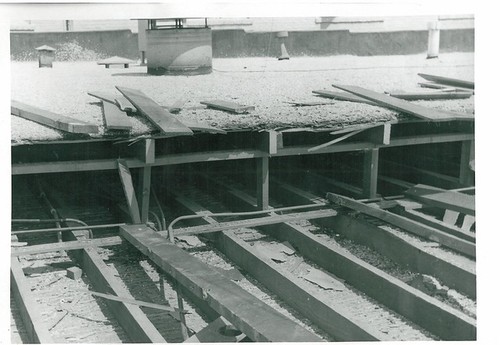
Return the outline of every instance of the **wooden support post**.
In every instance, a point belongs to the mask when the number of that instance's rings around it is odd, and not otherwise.
[[[366,150],[364,154],[363,180],[363,193],[366,198],[372,198],[376,197],[377,193],[378,168],[379,154],[379,148],[374,149]]]
[[[140,213],[134,187],[133,185],[131,173],[128,167],[122,162],[118,160],[118,169],[119,173],[126,199],[128,208],[132,223],[137,224],[141,224],[141,213]]]
[[[21,317],[29,338],[29,343],[54,343],[49,333],[47,324],[45,324],[37,305],[36,301],[32,298],[30,289],[20,263],[16,257],[13,257],[11,262],[10,277],[11,292],[20,311]]]
[[[257,169],[256,167],[257,179],[256,184],[257,191],[256,196],[257,194],[257,202],[258,208],[263,210],[269,208],[269,157],[256,158]]]
[[[141,222],[146,224],[148,220],[149,206],[150,202],[151,186],[151,167],[152,166],[148,165],[141,169],[140,168],[139,180],[139,184],[140,184],[139,188],[140,196],[139,194],[140,206]]]
[[[461,151],[460,166],[460,171],[459,180],[460,184],[467,186],[474,185],[474,173],[471,167],[471,161],[473,161],[475,156],[474,151],[474,141],[472,140],[462,141]]]

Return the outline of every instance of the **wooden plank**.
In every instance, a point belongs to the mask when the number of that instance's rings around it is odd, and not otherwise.
[[[363,103],[376,106],[380,106],[378,104],[372,101],[366,99],[362,97],[356,96],[349,93],[344,93],[326,90],[314,90],[313,93],[323,97],[330,98],[343,101],[347,101],[359,103]]]
[[[446,77],[421,73],[418,73],[419,76],[427,80],[441,84],[455,86],[470,89],[474,89],[474,82],[472,81],[463,80],[459,79]]]
[[[282,241],[287,241],[299,250],[302,255],[360,290],[384,304],[398,313],[445,339],[453,340],[476,339],[476,325],[475,320],[389,275],[357,258],[346,251],[340,250],[335,246],[296,225],[288,223],[282,223],[278,225],[260,227],[266,232]],[[314,196],[295,194],[299,203],[308,202],[325,202]],[[353,229],[346,229],[345,233],[351,233],[358,230],[370,238],[374,237],[374,233],[363,227],[357,227]],[[340,215],[334,217],[324,218],[318,221],[329,222],[340,217],[347,217]],[[439,270],[455,266],[435,264]],[[279,195],[290,202],[291,194],[280,194]],[[401,247],[389,241],[393,250]],[[408,251],[412,259],[418,256],[412,251]],[[456,278],[457,270],[451,269],[452,277]],[[475,276],[472,286],[475,288]],[[461,280],[465,275],[459,274]],[[246,205],[251,208],[252,202]],[[227,235],[227,233],[222,233],[218,236]],[[340,227],[334,225],[335,230]],[[213,243],[219,244],[220,240]]]
[[[259,209],[263,210],[268,208],[269,204],[269,157],[256,158],[256,185],[257,201]]]
[[[466,120],[473,121],[475,116],[468,114],[464,114],[428,108],[386,95],[356,86],[333,84],[333,86],[349,92],[377,103],[378,104],[389,108],[395,110],[413,115],[426,120],[433,121]]]
[[[416,245],[381,228],[339,213],[336,217],[319,219],[313,222],[334,230],[338,233],[346,237],[383,253],[388,257],[401,264],[406,265],[411,269],[424,274],[428,274],[436,277],[450,287],[462,292],[476,299],[476,278],[475,271],[465,268],[456,266],[424,251]],[[280,197],[286,198],[287,201],[301,204],[309,202],[313,202],[318,203],[327,201],[322,198],[294,187],[282,183],[285,188],[280,189],[285,192],[275,194]]]
[[[149,215],[150,204],[151,184],[151,172],[152,168],[149,164],[143,168],[139,170],[139,189],[140,209],[141,223],[147,223]]]
[[[216,109],[223,110],[239,114],[246,113],[255,110],[255,106],[249,106],[243,105],[233,102],[221,100],[214,100],[210,101],[201,101],[200,103],[204,105],[207,105],[207,107]]]
[[[358,134],[364,131],[364,129],[360,129],[345,134],[332,140],[322,144],[312,147],[308,149],[308,152],[315,152],[335,144],[344,140],[350,137]]]
[[[86,134],[99,132],[98,126],[76,119],[58,114],[14,100],[11,100],[11,114],[21,117],[28,120],[33,121],[46,126],[67,132],[74,133],[79,133]]]
[[[391,96],[399,99],[408,100],[433,100],[454,99],[464,99],[472,97],[472,92],[468,91],[456,91],[452,92],[442,91],[435,91],[433,92],[409,92],[405,93],[399,92],[392,92],[388,94]]]
[[[239,238],[230,232],[219,232],[213,242],[217,248],[239,266],[248,272],[287,303],[328,333],[340,341],[354,341],[381,340],[384,335],[366,325],[362,326],[357,322],[344,315],[343,309],[335,307],[335,303],[328,303],[324,301],[321,295],[317,294],[312,290],[305,283],[277,265]],[[190,212],[201,214],[211,213],[195,202],[187,199],[179,193],[174,192],[177,196],[176,201]],[[218,223],[210,217],[205,217],[203,221],[213,226]]]
[[[134,224],[141,224],[141,214],[136,196],[135,190],[133,184],[131,173],[128,167],[122,161],[117,161],[119,175],[122,183],[122,187],[124,192],[129,213],[131,219]]]
[[[450,210],[474,216],[475,214],[475,196],[452,191],[448,191],[424,185],[419,184],[412,187],[405,192],[405,195],[411,198],[422,202],[427,205],[439,207]]]
[[[138,109],[141,114],[149,119],[153,125],[165,134],[169,136],[192,135],[193,132],[181,122],[159,105],[139,90],[116,86],[117,89]]]
[[[107,102],[102,102],[104,118],[105,126],[106,124],[107,129],[112,130],[118,130],[129,131],[133,128],[130,120],[125,112],[121,111],[117,106],[111,103]]]
[[[287,101],[283,103],[286,103],[291,104],[296,107],[316,106],[327,105],[332,105],[336,103],[332,102],[293,102]]]
[[[309,219],[314,219],[334,216],[338,213],[332,209],[321,209],[323,210],[308,211],[279,215],[273,215],[264,217],[224,222],[219,222],[215,224],[192,226],[185,228],[179,228],[174,230],[175,236],[181,236],[216,232],[247,227],[254,227],[272,224]]]
[[[120,228],[120,234],[167,273],[174,278],[184,287],[207,302],[211,307],[254,341],[308,342],[321,341],[318,337],[284,316],[228,279],[222,274],[176,246],[170,243],[160,235],[145,226],[135,225],[127,225]]]
[[[23,323],[29,338],[29,343],[42,343],[50,344],[54,343],[43,318],[39,309],[39,305],[34,299],[31,293],[30,287],[24,274],[20,263],[17,258],[13,257],[11,261],[10,276],[10,286],[11,292],[18,307],[21,317]]]
[[[432,241],[438,242],[439,244],[471,257],[475,258],[476,254],[476,249],[474,244],[470,242],[449,234],[428,226],[407,218],[398,215],[385,210],[375,208],[357,201],[353,199],[336,194],[331,193],[327,193],[327,197],[329,201],[340,206],[347,207],[373,217],[377,218],[414,234]]]
[[[203,132],[218,134],[225,134],[228,133],[224,130],[211,126],[206,123],[198,121],[183,119],[179,119],[182,123],[190,129],[194,131],[198,131]]]
[[[27,246],[27,247],[11,249],[11,256],[18,256],[38,254],[51,252],[55,252],[63,250],[70,250],[81,249],[91,247],[98,247],[111,246],[118,245],[122,243],[121,237],[117,236],[111,237],[76,241],[72,241],[35,245]]]
[[[105,102],[116,105],[123,111],[135,113],[137,110],[125,97],[121,95],[117,95],[114,93],[102,91],[92,91],[86,93],[89,95],[95,97]]]
[[[402,207],[398,209],[398,213],[406,217],[435,228],[441,231],[451,234],[455,236],[469,241],[475,244],[475,235],[468,231],[464,231],[460,228],[456,226],[448,224],[425,214],[412,209],[406,209]]]

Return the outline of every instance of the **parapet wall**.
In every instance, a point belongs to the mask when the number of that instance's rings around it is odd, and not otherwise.
[[[299,31],[289,32],[289,36],[286,41],[286,47],[290,56],[306,56],[353,55],[365,56],[376,55],[400,55],[421,53],[427,50],[428,31],[403,31],[355,33],[344,30],[342,31]],[[59,48],[66,44],[75,43],[82,48],[101,57],[107,57],[116,55],[132,59],[139,59],[137,35],[129,30],[119,30],[115,31],[69,32],[12,32],[10,36],[11,57],[16,60],[36,60],[36,47],[46,44],[55,48]],[[229,57],[270,56],[279,56],[279,42],[274,33],[248,32],[240,29],[236,30],[213,30],[212,35],[213,58]],[[449,29],[440,31],[440,52],[474,52],[474,29]]]

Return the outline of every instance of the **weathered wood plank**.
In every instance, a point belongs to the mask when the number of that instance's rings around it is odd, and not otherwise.
[[[353,199],[332,193],[327,193],[327,197],[330,202],[342,206],[347,207],[365,214],[379,219],[401,228],[409,232],[422,237],[439,243],[444,246],[471,257],[475,258],[476,254],[476,249],[473,243],[420,223],[393,213],[364,204]]]
[[[401,92],[390,92],[389,95],[396,98],[406,100],[432,100],[453,99],[464,99],[472,97],[472,92],[462,91],[446,92],[448,91],[435,91],[433,92],[409,92],[405,93]]]
[[[177,119],[171,114],[139,90],[116,86],[117,89],[138,109],[140,113],[151,121],[153,125],[167,135],[171,136],[192,135],[193,133],[190,129]]]
[[[201,101],[200,103],[210,108],[218,109],[240,114],[255,110],[255,106],[249,106],[243,105],[233,102],[221,100],[215,100],[211,101]]]
[[[450,210],[474,216],[475,214],[475,196],[452,191],[448,191],[420,184],[418,184],[407,190],[404,194],[411,198],[422,202],[427,205],[439,207]]]
[[[184,343],[220,343],[224,342],[235,343],[240,341],[245,338],[245,335],[241,333],[238,335],[239,331],[234,332],[234,326],[223,317],[219,317],[210,323],[204,328],[189,338],[184,341]],[[222,331],[227,329],[227,332]]]
[[[81,133],[86,134],[99,132],[98,126],[76,119],[58,114],[23,103],[11,99],[11,114],[33,121],[46,126],[67,132],[74,133]]]
[[[459,79],[440,76],[421,73],[418,73],[419,76],[427,80],[441,84],[454,86],[461,87],[469,89],[474,89],[474,82],[472,81],[463,80]]]
[[[208,303],[211,307],[254,341],[308,342],[321,340],[319,338],[279,313],[257,298],[242,289],[219,272],[189,254],[168,241],[157,233],[143,225],[128,225],[120,228],[120,233],[131,243],[183,286]]]
[[[365,98],[385,107],[413,115],[426,120],[435,121],[463,120],[467,120],[471,121],[474,120],[474,116],[469,114],[464,114],[428,108],[386,95],[356,86],[333,84],[333,86],[361,97]]]
[[[103,101],[102,103],[103,109],[104,119],[107,129],[114,130],[118,130],[129,131],[133,128],[130,120],[125,112],[121,111],[117,106],[111,103]]]
[[[10,276],[10,289],[21,314],[21,318],[27,332],[29,338],[29,342],[33,343],[50,344],[54,342],[42,317],[37,303],[31,295],[30,287],[24,274],[20,263],[17,258],[13,257],[11,261]]]
[[[52,252],[56,252],[62,250],[73,250],[87,248],[89,247],[110,246],[118,245],[122,243],[121,237],[117,236],[112,237],[75,241],[71,241],[37,245],[33,245],[21,248],[11,248],[11,256],[18,256],[38,254]]]
[[[376,106],[380,106],[378,104],[372,101],[366,99],[362,97],[356,96],[349,93],[344,93],[326,90],[314,90],[313,93],[323,97],[330,98],[338,100],[354,102],[359,103],[363,103]]]
[[[364,150],[363,169],[363,193],[366,198],[373,198],[377,196],[378,169],[379,159],[379,149]]]

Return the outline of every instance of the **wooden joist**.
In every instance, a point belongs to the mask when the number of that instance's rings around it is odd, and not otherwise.
[[[141,114],[149,119],[151,123],[166,135],[171,136],[192,135],[193,133],[190,129],[159,105],[139,90],[122,87],[115,87],[138,109]]]
[[[304,342],[321,341],[318,337],[284,316],[228,279],[224,275],[168,241],[158,233],[143,225],[129,225],[120,227],[120,234],[169,275],[176,279],[178,283],[205,301],[211,307],[254,341],[263,342],[279,341],[284,342]]]
[[[421,73],[418,73],[419,76],[427,80],[441,84],[452,86],[460,87],[470,89],[474,89],[474,82],[472,81],[463,80],[459,79],[440,76]]]
[[[476,254],[476,249],[474,244],[470,242],[426,225],[420,223],[385,210],[379,209],[347,197],[332,193],[327,193],[327,197],[329,201],[335,204],[355,210],[367,215],[380,219],[414,234],[430,240],[435,241],[444,246],[471,257],[475,258]]]
[[[72,133],[81,133],[86,134],[99,132],[98,126],[76,119],[58,114],[14,100],[11,100],[11,114],[27,119],[52,128]]]
[[[377,103],[379,105],[398,111],[410,114],[423,119],[432,121],[466,120],[470,121],[474,120],[474,116],[469,114],[464,114],[429,108],[418,105],[380,93],[369,90],[361,87],[335,84],[334,84],[333,86],[340,89],[354,94]]]
[[[405,195],[411,198],[430,206],[434,206],[470,215],[475,216],[475,197],[473,196],[453,191],[449,191],[442,189],[430,186],[418,184],[405,191]]]
[[[11,248],[11,256],[18,256],[38,254],[51,252],[55,252],[63,250],[73,250],[87,248],[92,247],[111,246],[118,245],[122,243],[122,239],[118,236],[114,236],[112,237],[95,239],[91,239],[75,241],[71,241],[37,245],[33,245],[21,248]]]
[[[211,101],[201,101],[200,103],[207,106],[207,107],[222,110],[231,112],[239,114],[247,113],[247,112],[255,110],[255,106],[249,106],[243,105],[233,102],[221,100],[215,100]]]
[[[11,292],[18,307],[20,312],[21,318],[28,335],[30,343],[34,343],[49,344],[54,343],[42,316],[38,304],[34,299],[31,294],[30,286],[24,274],[18,258],[13,257],[11,261],[10,276],[10,286]]]
[[[356,96],[349,93],[344,93],[326,90],[314,90],[313,93],[319,95],[319,96],[333,99],[337,100],[354,102],[359,103],[363,103],[371,105],[378,106],[378,104],[372,101],[366,99],[362,97]]]
[[[396,98],[400,99],[409,100],[432,100],[453,99],[463,99],[472,97],[472,92],[468,91],[456,91],[452,92],[442,91],[436,91],[434,92],[409,92],[405,93],[401,92],[390,92],[389,95]]]
[[[103,108],[104,120],[107,129],[112,130],[130,131],[132,128],[131,122],[126,113],[121,110],[115,105],[111,103],[102,101]]]

